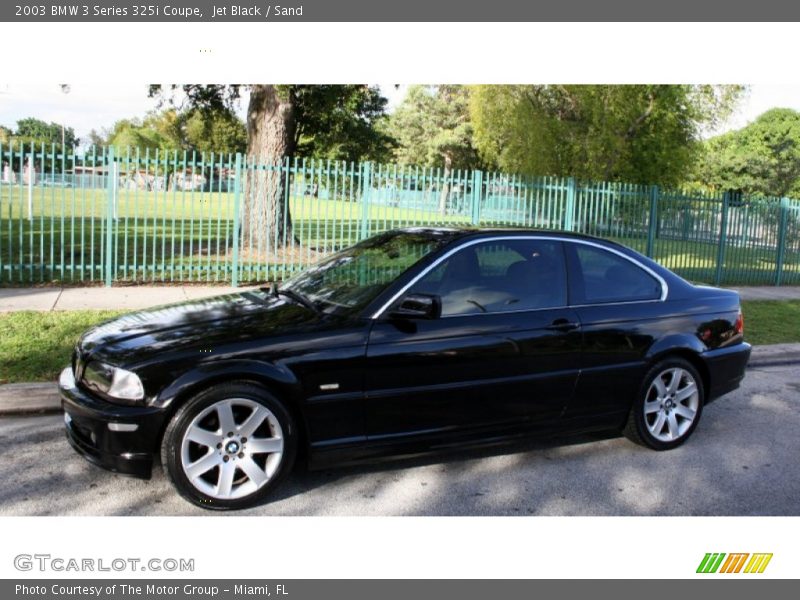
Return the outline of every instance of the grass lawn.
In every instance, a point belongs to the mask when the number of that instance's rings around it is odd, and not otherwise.
[[[752,344],[757,345],[800,342],[800,300],[790,301],[743,301],[743,311],[745,322],[745,339]]]
[[[0,339],[0,383],[56,380],[61,369],[69,363],[72,349],[81,333],[92,325],[120,314],[122,311],[94,311],[87,310],[50,312],[25,311],[13,313],[0,313],[0,331],[4,332]],[[800,342],[800,301],[746,301],[744,305],[746,340],[755,345],[796,342]]]
[[[56,380],[61,369],[69,364],[72,350],[80,335],[92,325],[120,314],[120,311],[107,311],[83,310],[51,312],[25,311],[0,314],[0,383]]]

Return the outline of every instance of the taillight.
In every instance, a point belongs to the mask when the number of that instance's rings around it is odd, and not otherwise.
[[[740,335],[743,335],[744,323],[743,313],[740,309],[736,320],[734,326],[735,332]]]

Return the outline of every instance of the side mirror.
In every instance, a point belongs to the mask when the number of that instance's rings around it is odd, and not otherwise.
[[[410,294],[403,298],[399,305],[395,309],[391,311],[390,317],[399,319],[435,319],[440,317],[441,313],[441,300],[439,296],[426,294]]]

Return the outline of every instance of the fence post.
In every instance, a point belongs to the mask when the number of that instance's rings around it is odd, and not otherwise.
[[[27,189],[28,217],[29,221],[33,221],[33,184],[35,176],[35,155],[33,147],[33,142],[31,142],[32,151],[29,155],[27,166],[28,182]]]
[[[652,258],[654,255],[654,243],[657,236],[658,228],[658,201],[660,192],[658,185],[652,185],[650,188],[650,201],[649,214],[648,233],[646,251],[646,255]]]
[[[368,237],[370,232],[369,206],[371,191],[371,163],[367,161],[361,165],[361,218],[359,239],[362,240]]]
[[[242,157],[241,153],[236,154],[235,172],[234,195],[233,226],[233,249],[231,279],[231,283],[232,287],[238,287],[239,252],[241,217],[240,213],[241,199]]]
[[[777,239],[777,252],[776,263],[775,286],[780,286],[782,281],[782,276],[785,257],[786,242],[788,222],[789,202],[787,198],[781,198],[779,207],[780,211],[778,236]]]
[[[106,172],[108,173],[106,184],[106,228],[105,232],[106,236],[105,265],[105,287],[111,287],[113,279],[114,264],[113,247],[113,229],[115,209],[115,199],[114,180],[113,173],[115,169],[115,155],[113,146],[108,149],[106,157]]]
[[[118,165],[116,161],[113,161],[110,166],[111,170],[110,172],[113,207],[113,217],[116,222],[119,218],[118,211],[118,186],[119,180]]]
[[[574,177],[569,177],[567,181],[567,188],[566,207],[564,219],[564,230],[569,231],[574,231],[574,217],[576,205],[577,185]]]
[[[471,202],[471,223],[477,227],[480,223],[481,208],[482,196],[482,185],[483,173],[479,170],[474,170],[473,174]]]
[[[727,226],[729,197],[728,192],[724,193],[722,198],[721,219],[718,250],[717,255],[717,261],[715,273],[715,285],[721,285],[723,268],[725,257],[725,253]]]

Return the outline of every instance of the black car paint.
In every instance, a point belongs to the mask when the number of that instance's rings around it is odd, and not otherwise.
[[[452,233],[449,243],[407,271],[358,314],[322,314],[268,291],[249,291],[132,313],[88,331],[80,341],[75,364],[101,360],[136,372],[141,377],[147,396],[145,406],[121,406],[82,386],[62,391],[63,405],[72,420],[66,428],[72,445],[93,462],[110,469],[147,478],[165,427],[177,407],[198,391],[217,382],[238,379],[257,381],[285,401],[301,428],[306,454],[312,467],[388,455],[417,453],[460,444],[510,439],[533,432],[542,436],[564,431],[620,429],[647,368],[660,357],[676,353],[692,361],[702,375],[708,401],[739,386],[751,349],[733,329],[740,310],[736,292],[693,286],[647,258],[614,243],[572,234],[513,230],[466,230]],[[420,320],[370,318],[414,276],[448,250],[470,240],[500,236],[555,236],[564,240],[587,240],[630,256],[662,277],[670,290],[666,300],[582,306]],[[138,423],[137,432],[109,432],[108,422]]]

